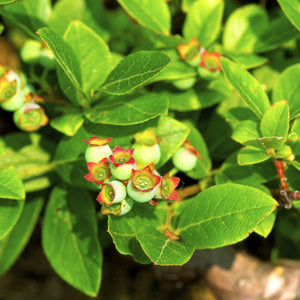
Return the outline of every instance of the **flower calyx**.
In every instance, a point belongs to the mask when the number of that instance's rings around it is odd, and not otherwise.
[[[108,158],[112,153],[112,151],[109,145],[109,144],[112,140],[112,138],[110,137],[102,139],[102,138],[93,135],[89,141],[84,139],[82,140],[85,142],[89,145],[85,153],[85,158],[87,162],[93,162],[97,163],[104,158]]]
[[[104,183],[104,181],[110,177],[111,177],[111,174],[109,166],[109,162],[107,158],[103,158],[102,160],[97,163],[93,162],[88,162],[87,165],[89,171],[90,172],[83,177],[86,179],[86,180],[94,182],[96,184],[100,184]]]
[[[126,189],[125,185],[121,182],[116,180],[114,180],[109,183],[105,183],[102,185],[102,189],[99,193],[97,199],[98,202],[103,203],[107,206],[118,203],[122,202],[126,197]]]
[[[208,70],[212,72],[215,72],[221,69],[220,56],[221,56],[219,52],[215,52],[211,53],[203,49],[202,52],[202,59],[200,63],[200,67],[201,66]]]
[[[177,46],[177,49],[180,55],[180,59],[187,61],[190,64],[194,66],[198,65],[201,59],[201,45],[197,39],[193,37],[190,40],[187,44],[181,44]]]

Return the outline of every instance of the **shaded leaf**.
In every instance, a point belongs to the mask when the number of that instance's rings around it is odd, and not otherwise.
[[[300,12],[300,1],[298,0],[278,0],[279,3],[282,9],[293,25],[300,31],[300,22],[299,18]]]
[[[24,186],[21,179],[20,178],[17,171],[14,167],[8,167],[10,168],[0,171],[0,197],[3,198],[7,199],[24,200],[25,198],[25,191]]]
[[[246,165],[259,163],[264,161],[270,158],[270,157],[266,152],[264,149],[260,149],[255,147],[249,146],[247,146],[243,148],[238,152],[238,157],[237,157],[239,166],[240,165]]]

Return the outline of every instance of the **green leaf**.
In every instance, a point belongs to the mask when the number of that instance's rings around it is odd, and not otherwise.
[[[268,97],[257,80],[239,65],[223,57],[222,56],[221,61],[223,71],[226,78],[236,90],[242,99],[257,116],[260,119],[270,106]]]
[[[51,265],[54,269],[66,282],[88,295],[94,297],[97,295],[99,289],[101,277],[102,255],[97,233],[97,220],[93,201],[87,192],[72,187],[55,187],[52,192],[45,213],[42,230],[42,245],[46,255]]]
[[[275,103],[267,110],[263,116],[261,121],[260,128],[261,132],[264,137],[278,136],[283,137],[282,143],[284,143],[287,137],[288,132],[289,128],[289,110],[287,101],[283,100],[284,101],[279,101]]]
[[[276,213],[274,212],[268,216],[261,222],[256,226],[254,231],[258,234],[266,238],[270,233],[272,230],[273,229],[276,218]]]
[[[259,127],[259,123],[256,122],[251,120],[247,120],[242,122],[234,129],[231,137],[236,141],[242,144],[247,141],[254,139],[256,139],[260,137]]]
[[[293,39],[296,39],[300,37],[300,33],[290,23],[286,17],[282,15],[271,22],[257,40],[253,50],[256,53],[260,53],[272,50],[276,48]]]
[[[300,1],[298,0],[278,0],[279,3],[282,9],[293,25],[300,31],[300,22],[299,18],[300,12]]]
[[[75,53],[71,46],[65,41],[61,37],[51,30],[47,28],[41,28],[37,32],[49,48],[53,54],[56,60],[74,86],[81,90],[81,77],[80,66]]]
[[[230,53],[229,55],[231,59],[232,59],[239,64],[244,68],[249,69],[258,67],[267,63],[268,62],[268,58],[252,54],[232,54]]]
[[[265,150],[250,146],[247,146],[243,148],[238,152],[238,158],[237,156],[238,162],[238,164],[243,166],[244,165],[254,164],[262,162],[270,158],[270,157],[266,152]]]
[[[51,13],[51,0],[31,0],[29,1],[19,1],[11,5],[5,6],[1,12],[2,15],[12,21],[18,25],[28,33],[32,38],[36,39],[37,37],[35,33],[40,28],[47,25],[47,22]]]
[[[146,82],[157,75],[170,63],[170,59],[167,55],[160,51],[140,51],[129,55],[122,60],[117,66],[109,75],[101,90],[109,94],[122,95],[127,93]]]
[[[106,44],[95,32],[80,21],[76,20],[71,22],[64,35],[64,39],[72,48],[76,56],[76,59],[79,63],[80,87],[85,94],[90,95],[92,90],[99,88],[105,80],[110,70],[109,66],[111,58],[109,50]]]
[[[182,265],[189,260],[193,253],[194,249],[191,243],[184,242],[178,241],[174,241],[166,237],[163,232],[156,229],[151,226],[143,226],[141,230],[138,231],[137,235],[137,239],[146,254],[151,260],[154,264],[161,265]]]
[[[166,35],[170,35],[171,21],[171,17],[169,9],[167,3],[163,0],[133,0],[129,1],[125,0],[118,0],[118,1],[128,14],[138,21],[141,25],[149,28],[153,30],[158,33]]]
[[[1,35],[4,30],[4,28],[3,24],[0,23],[0,33]]]
[[[101,1],[87,0],[61,0],[56,2],[55,3],[52,13],[49,19],[48,27],[54,31],[59,35],[62,36],[69,25],[72,21],[76,20],[80,20],[93,30],[102,38],[107,41],[108,35],[107,31],[103,28],[105,28],[108,21],[106,11]]]
[[[276,137],[268,137],[258,138],[246,141],[243,142],[244,145],[251,146],[257,148],[266,150],[267,149],[277,149],[281,147],[283,143],[283,137],[278,137],[274,136]]]
[[[50,122],[51,127],[68,136],[72,136],[75,135],[84,122],[84,117],[80,111],[76,108],[76,107],[73,106],[69,107],[63,107],[62,110],[63,114],[62,115],[55,118],[52,118]]]
[[[0,5],[4,5],[9,4],[16,2],[16,0],[0,0]]]
[[[265,10],[259,6],[255,4],[251,4],[235,9],[228,19],[224,28],[223,39],[223,44],[226,51],[236,54],[248,54],[253,52],[254,46],[258,40],[260,35],[264,32],[268,25],[268,17]]]
[[[25,201],[17,201],[9,199],[0,199],[0,240],[4,238],[13,228],[18,220],[21,214]]]
[[[25,247],[31,235],[38,218],[43,205],[43,198],[39,195],[35,195],[33,198],[31,195],[30,199],[27,199],[21,215],[16,224],[13,228],[10,233],[0,240],[0,275],[2,275],[10,269],[10,268],[18,258]]]
[[[180,122],[172,118],[168,117],[161,117],[159,120],[156,131],[157,138],[161,139],[161,142],[159,144],[161,152],[161,157],[159,162],[155,167],[159,168],[165,164],[176,152],[182,144],[187,137],[190,131],[190,129],[186,126]]]
[[[251,187],[234,184],[222,184],[207,189],[200,193],[194,198],[181,202],[177,210],[177,227],[176,231],[184,242],[192,240],[196,249],[215,248],[232,244],[247,238],[250,232],[277,207],[277,202],[265,193],[255,188]]]
[[[187,13],[186,19],[183,26],[183,34],[186,39],[196,38],[200,43],[205,48],[215,41],[219,34],[221,28],[221,24],[223,15],[224,5],[224,1],[220,0],[205,0],[203,1],[197,1],[192,4]]]
[[[51,141],[46,138],[36,133],[32,133],[30,134],[21,132],[17,132],[8,135],[0,139],[0,145],[2,145],[4,149],[4,153],[1,157],[0,164],[0,170],[2,170],[12,166],[17,170],[19,175],[22,180],[30,179],[44,174],[54,169],[54,166],[49,162],[52,154],[53,149],[53,145]]]
[[[141,123],[154,118],[161,115],[167,115],[168,111],[168,100],[165,96],[157,94],[151,93],[143,95],[139,96],[121,97],[111,99],[109,98],[101,102],[91,109],[85,112],[85,117],[89,120],[94,123],[99,123],[117,125],[129,125]]]
[[[25,198],[25,191],[24,186],[21,179],[20,178],[17,171],[14,167],[8,167],[10,168],[0,171],[0,197],[3,198],[7,199],[24,200]]]
[[[291,66],[286,69],[281,73],[275,86],[273,90],[273,103],[282,100],[287,100],[289,105],[290,113],[290,117],[293,118],[297,117],[300,113],[299,99],[300,97],[300,64],[296,64]]]

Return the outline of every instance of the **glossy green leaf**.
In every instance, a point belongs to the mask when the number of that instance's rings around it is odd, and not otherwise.
[[[260,128],[261,132],[264,137],[277,136],[283,137],[282,143],[286,140],[289,128],[289,110],[287,101],[282,100],[284,101],[279,101],[275,103],[267,110],[263,116],[261,121]]]
[[[170,62],[170,58],[164,53],[160,51],[141,51],[131,54],[124,58],[110,74],[100,90],[110,94],[120,95],[125,94],[129,92],[139,86],[143,84],[160,73]]]
[[[117,125],[129,125],[141,123],[159,116],[162,115],[167,115],[168,111],[168,100],[165,96],[152,93],[142,95],[140,96],[120,97],[112,99],[108,98],[106,101],[102,101],[91,109],[85,112],[85,115],[87,119],[94,123],[99,123]]]
[[[157,138],[161,139],[161,142],[159,144],[161,152],[161,158],[159,162],[155,167],[159,168],[169,160],[176,152],[182,144],[187,137],[190,131],[190,129],[186,126],[180,122],[172,118],[168,117],[161,117],[159,120],[156,131]]]
[[[260,149],[255,147],[249,146],[247,146],[243,148],[238,152],[238,158],[237,156],[238,162],[238,164],[243,166],[244,165],[254,164],[262,162],[270,158],[270,157],[266,152],[264,149]]]
[[[215,41],[219,34],[221,28],[221,24],[223,15],[224,5],[224,1],[220,0],[206,0],[202,1],[196,1],[192,4],[187,13],[186,19],[183,26],[183,34],[186,39],[196,38],[204,48],[208,46]]]
[[[278,0],[279,3],[282,9],[293,25],[300,31],[300,22],[299,18],[300,12],[300,1],[298,0]]]
[[[262,53],[279,47],[283,45],[289,41],[293,39],[299,39],[300,35],[299,31],[293,27],[286,17],[283,15],[275,19],[270,22],[267,27],[257,40],[254,46],[254,53]]]
[[[181,265],[185,263],[189,260],[193,253],[194,247],[186,242],[178,241],[174,241],[169,238],[165,236],[163,232],[156,229],[151,226],[144,226],[137,232],[137,239],[140,243],[143,250],[153,263],[159,265]]]
[[[50,122],[51,127],[68,136],[73,136],[77,132],[84,122],[84,118],[83,114],[76,108],[74,107],[69,107],[64,110],[62,115],[55,118],[52,118]]]
[[[261,7],[255,4],[251,4],[249,5],[243,6],[237,9],[232,13],[228,19],[224,28],[223,39],[223,44],[226,51],[231,52],[235,54],[248,54],[253,52],[253,48],[260,36],[268,26],[268,17],[265,10]]]
[[[163,0],[133,0],[129,1],[125,0],[118,0],[118,1],[129,15],[136,19],[138,23],[153,30],[158,33],[166,35],[170,35],[171,21],[171,17],[169,9],[167,3]]]
[[[235,89],[242,99],[256,115],[259,118],[261,118],[265,112],[266,112],[270,105],[268,97],[257,80],[239,65],[223,57],[222,56],[221,61],[223,71],[226,78],[231,84]]]
[[[232,59],[243,67],[247,69],[254,68],[258,67],[267,63],[268,62],[268,58],[252,54],[232,54],[230,53],[229,55]]]
[[[21,214],[25,201],[17,201],[9,199],[0,199],[0,240],[4,238],[13,228],[17,222]]]
[[[70,23],[64,35],[64,39],[72,48],[79,63],[80,75],[81,82],[80,83],[80,87],[86,95],[90,95],[91,91],[99,88],[106,78],[110,70],[109,66],[111,58],[109,50],[106,44],[95,32],[80,21],[77,20]]]
[[[247,141],[254,139],[256,139],[260,137],[259,127],[259,123],[249,120],[247,120],[242,122],[234,129],[231,137],[236,141],[242,144]]]
[[[81,77],[80,66],[76,56],[75,52],[69,44],[61,37],[51,30],[45,27],[38,30],[37,34],[38,33],[42,39],[47,45],[53,54],[56,60],[74,86],[81,90]]]
[[[300,97],[300,64],[296,64],[291,66],[286,69],[281,73],[275,86],[273,90],[273,94],[272,94],[274,102],[282,100],[287,100],[289,105],[290,113],[290,117],[293,118],[297,117],[300,113],[299,99]]]
[[[82,190],[77,189],[74,187],[55,187],[52,192],[44,216],[42,231],[42,245],[45,253],[51,265],[54,269],[66,282],[88,295],[94,297],[97,295],[99,289],[101,277],[102,255],[97,233],[97,221],[94,204],[88,193]]]
[[[235,243],[246,238],[264,218],[266,218],[277,206],[277,202],[265,193],[255,188],[251,187],[234,184],[224,184],[209,188],[200,193],[194,198],[181,202],[177,210],[178,216],[176,230],[183,241],[187,241],[192,240],[196,249],[215,248]]]
[[[16,224],[13,228],[10,233],[0,240],[0,275],[1,275],[8,271],[10,268],[18,258],[25,247],[31,235],[38,218],[43,205],[43,198],[39,195],[35,195],[34,197],[32,196],[27,199],[21,215]]]
[[[35,33],[40,28],[47,25],[47,22],[51,13],[51,0],[31,0],[29,1],[19,1],[11,5],[5,6],[1,12],[1,14],[10,20],[15,23],[27,32],[31,37],[36,39],[37,37]]]
[[[7,199],[24,200],[25,198],[25,191],[24,186],[21,179],[20,178],[17,171],[14,167],[8,167],[10,168],[0,171],[0,197],[3,198]]]
[[[87,0],[61,0],[54,3],[53,10],[49,19],[48,26],[51,29],[61,36],[62,36],[69,25],[72,21],[76,20],[80,20],[93,30],[102,38],[107,41],[108,36],[108,32],[104,29],[107,21],[107,15],[104,6],[101,1]]]
[[[276,213],[274,212],[268,216],[261,222],[256,226],[254,231],[258,234],[266,238],[270,233],[272,230],[273,229],[276,218]]]
[[[283,143],[283,137],[278,137],[274,136],[276,137],[268,137],[258,138],[246,141],[243,142],[244,145],[250,146],[261,149],[268,149],[266,148],[273,149],[277,149],[281,147]]]

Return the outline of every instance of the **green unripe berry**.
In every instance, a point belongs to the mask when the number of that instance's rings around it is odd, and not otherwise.
[[[133,156],[136,162],[142,165],[148,165],[152,163],[156,164],[160,161],[161,153],[160,148],[158,144],[155,144],[151,146],[136,143],[133,145],[134,151]]]
[[[127,213],[132,209],[134,201],[129,197],[127,197],[120,203],[121,205],[121,212],[120,210],[119,216],[125,215]]]
[[[2,102],[1,105],[2,109],[9,111],[14,111],[18,109],[23,105],[25,97],[24,98],[24,94],[22,90],[18,88],[16,92],[13,97],[6,101],[7,102]]]
[[[132,169],[136,167],[135,164],[127,164],[121,165],[117,167],[116,167],[111,164],[110,171],[111,169],[112,177],[113,175],[116,179],[123,180],[127,180],[131,178],[132,174]]]
[[[200,77],[207,80],[211,80],[216,78],[219,74],[221,72],[217,71],[211,71],[201,66],[200,65],[197,69],[197,71]]]
[[[188,149],[184,147],[180,147],[178,151],[176,153],[172,158],[173,163],[175,167],[179,170],[183,172],[187,172],[192,170],[196,165],[197,159],[198,159],[197,155],[196,155]]]
[[[42,48],[42,47],[41,43],[35,40],[27,40],[21,50],[20,55],[22,60],[27,63],[37,63],[39,60]]]
[[[97,163],[106,157],[107,159],[111,154],[112,156],[112,151],[109,145],[89,145],[85,153],[85,158],[87,162],[93,162]]]
[[[155,193],[155,188],[149,191],[140,191],[134,188],[132,184],[132,181],[130,181],[127,186],[127,192],[130,197],[134,200],[141,203],[147,202],[151,200],[154,197]]]
[[[196,78],[194,77],[190,78],[182,79],[172,81],[172,84],[177,88],[181,90],[184,90],[192,88],[196,82]]]

